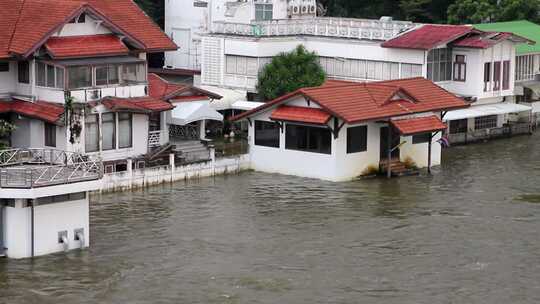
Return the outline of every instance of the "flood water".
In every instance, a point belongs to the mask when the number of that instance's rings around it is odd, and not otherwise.
[[[430,176],[367,180],[345,183],[334,183],[284,176],[250,172],[242,174],[163,186],[135,192],[110,194],[94,197],[91,202],[91,249],[29,260],[0,260],[0,303],[349,303],[540,303],[540,133],[533,135],[453,148],[444,152],[444,166]]]

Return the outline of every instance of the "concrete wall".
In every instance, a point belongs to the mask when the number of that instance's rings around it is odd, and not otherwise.
[[[101,24],[98,20],[93,18],[87,14],[84,23],[68,23],[65,25],[56,33],[52,36],[59,36],[63,37],[68,36],[94,35],[99,34],[108,34],[112,32],[108,28]]]
[[[0,96],[11,92],[15,92],[16,88],[16,84],[17,68],[17,63],[15,62],[9,62],[9,71],[5,72],[0,72]]]
[[[58,232],[63,231],[67,231],[68,235],[69,245],[68,249],[75,249],[81,247],[81,243],[74,240],[74,229],[84,228],[85,238],[85,247],[88,247],[89,241],[89,206],[88,197],[86,199],[38,206],[34,207],[34,255],[37,256],[64,251],[64,245],[58,242]],[[26,206],[26,200],[17,199],[14,207],[5,207],[5,245],[7,248],[6,255],[11,258],[24,258],[31,257],[31,208]]]
[[[43,121],[29,118],[14,114],[12,114],[12,120],[16,128],[11,135],[12,147],[19,148],[45,148],[45,124]],[[56,147],[52,147],[61,150],[66,150],[67,144],[66,126],[56,126]]]

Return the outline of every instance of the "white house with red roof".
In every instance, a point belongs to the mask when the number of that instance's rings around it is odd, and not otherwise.
[[[134,158],[140,158],[169,143],[169,126],[192,124],[200,130],[204,130],[204,119],[222,119],[216,111],[210,111],[209,102],[221,96],[189,86],[176,86],[156,76],[147,74],[147,53],[177,50],[177,45],[131,0],[0,0],[0,119],[11,123],[16,127],[7,138],[2,139],[13,149],[0,151],[0,255],[19,258],[41,255],[60,251],[87,247],[89,243],[89,224],[88,191],[100,190],[104,172],[129,171],[142,162],[130,162]],[[184,121],[177,122],[176,109],[191,102],[196,104],[188,115],[180,111]],[[196,134],[197,139],[204,136],[205,131]]]
[[[335,181],[346,181],[381,169],[389,175],[401,173],[410,167],[430,167],[441,163],[441,146],[436,142],[447,127],[441,119],[448,111],[465,108],[469,106],[464,100],[445,90],[428,80],[419,77],[400,80],[365,83],[330,81],[320,87],[300,89],[233,118],[234,121],[247,120],[249,125],[250,160],[252,169],[265,172],[286,174]]]

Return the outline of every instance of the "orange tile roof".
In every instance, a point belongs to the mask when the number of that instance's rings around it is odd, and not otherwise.
[[[318,87],[300,89],[269,102],[255,109],[243,113],[231,119],[238,120],[264,110],[273,106],[281,105],[294,96],[302,96],[320,105],[322,109],[335,116],[342,119],[348,123],[356,123],[366,121],[384,119],[418,113],[447,110],[467,107],[469,106],[464,100],[445,90],[428,80],[420,77],[407,79],[366,83],[341,82],[337,81]]]
[[[442,44],[445,44],[465,35],[474,30],[472,26],[464,25],[445,25],[427,24],[408,31],[402,34],[381,44],[382,47],[393,48],[419,49],[424,50],[428,50],[436,47]]]
[[[118,36],[107,34],[105,35],[91,35],[83,36],[61,37],[52,37],[44,44],[51,57],[58,59],[62,59],[74,57],[78,58],[85,57],[113,56],[116,55],[128,55],[129,50]]]
[[[19,100],[11,100],[7,101],[0,101],[0,113],[13,113],[32,118],[34,118],[45,121],[51,123],[59,123],[60,119],[64,112],[64,108],[62,104],[39,101],[32,102]]]
[[[293,106],[283,106],[278,107],[272,114],[270,118],[271,120],[282,121],[290,121],[307,123],[318,124],[326,124],[332,116],[323,110],[316,108],[312,108]]]
[[[181,101],[192,101],[206,99],[211,98],[216,99],[220,99],[223,97],[216,94],[196,87],[169,82],[156,74],[152,73],[148,73],[149,91],[149,95],[153,97],[166,100]],[[188,94],[191,92],[191,95]]]
[[[158,112],[170,110],[174,108],[174,106],[168,102],[150,97],[125,98],[111,97],[106,97],[101,100],[101,104],[102,104],[108,109],[115,112],[128,112],[143,113]]]
[[[88,12],[104,20],[105,24],[110,27],[113,31],[123,35],[137,45],[140,50],[148,52],[154,52],[170,50],[174,50],[178,48],[171,39],[165,35],[157,25],[131,0],[11,0],[0,0],[0,26],[2,30],[0,36],[0,58],[9,58],[14,54],[28,56],[71,19],[83,12]]]
[[[406,119],[392,120],[391,124],[399,130],[400,134],[405,135],[411,135],[444,130],[448,127],[436,116],[431,114],[431,116],[412,118]]]

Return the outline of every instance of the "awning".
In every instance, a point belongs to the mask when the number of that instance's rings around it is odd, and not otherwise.
[[[393,120],[392,119],[391,123],[399,132],[400,134],[405,136],[424,133],[431,132],[435,132],[445,130],[447,126],[436,116],[432,115],[433,116],[419,117],[407,119]]]
[[[240,90],[235,90],[223,88],[211,86],[198,86],[202,89],[213,93],[222,96],[222,98],[218,100],[214,100],[209,104],[213,109],[220,110],[226,110],[231,109],[232,104],[238,101],[246,100],[246,96],[247,92]]]
[[[232,104],[231,108],[237,110],[242,110],[246,111],[254,109],[264,104],[263,102],[242,101],[237,101]]]
[[[316,108],[312,108],[292,106],[280,106],[272,113],[270,119],[278,121],[288,121],[305,123],[318,124],[326,124],[330,120],[331,116],[330,114],[321,109]]]
[[[70,59],[60,60],[54,61],[55,64],[60,65],[66,67],[72,66],[93,65],[119,64],[136,63],[144,63],[144,60],[136,57],[130,56],[117,56],[113,57],[98,57],[92,58],[74,59]]]
[[[20,100],[12,100],[8,101],[0,101],[0,113],[13,113],[24,116],[44,121],[55,124],[63,124],[61,119],[65,109],[64,108],[63,104],[47,102],[43,101],[37,101],[33,102]]]
[[[167,123],[177,125],[186,125],[193,122],[203,120],[212,120],[223,121],[223,116],[215,110],[211,108],[208,103],[192,102],[188,102],[184,103],[177,103],[175,108],[167,114]]]
[[[498,103],[496,104],[491,104],[474,106],[464,109],[449,111],[445,116],[443,120],[447,121],[470,118],[492,115],[497,115],[529,111],[533,108],[521,104],[507,103]]]

